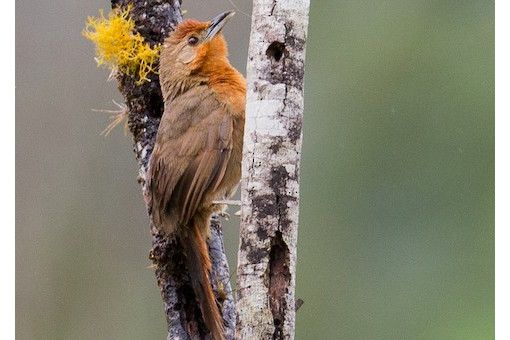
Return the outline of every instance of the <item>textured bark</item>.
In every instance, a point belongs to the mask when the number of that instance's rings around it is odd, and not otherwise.
[[[154,264],[157,281],[161,291],[168,327],[167,339],[203,339],[206,332],[185,267],[182,249],[175,239],[162,237],[151,222],[152,246],[150,257]],[[154,74],[149,75],[150,81],[137,86],[135,78],[124,74],[118,74],[119,89],[125,99],[128,109],[128,124],[134,140],[134,151],[139,164],[139,174],[138,179],[145,197],[147,197],[147,190],[145,183],[148,162],[153,148],[160,119],[163,112],[163,103],[158,75]],[[182,20],[179,0],[111,0],[112,7],[132,5],[131,17],[135,20],[137,31],[152,45],[162,42],[175,25]],[[209,242],[210,257],[213,263],[212,280],[214,291],[221,301],[227,339],[233,339],[235,323],[235,310],[230,286],[228,265],[224,249],[221,227],[217,217],[211,220],[211,238]]]
[[[290,339],[294,338],[295,314],[295,296],[296,250],[298,219],[299,187],[299,168],[302,134],[304,60],[308,20],[309,0],[254,0],[247,72],[247,117],[245,129],[243,159],[243,172],[241,188],[242,208],[237,274],[237,316],[236,339]]]

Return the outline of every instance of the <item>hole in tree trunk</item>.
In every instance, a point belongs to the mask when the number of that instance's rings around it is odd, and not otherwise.
[[[273,321],[275,329],[273,335],[273,339],[283,339],[283,332],[285,315],[287,308],[285,297],[290,282],[289,259],[289,250],[287,245],[283,239],[281,232],[277,231],[272,243],[270,251],[269,266],[269,298],[270,306],[273,317]]]
[[[270,58],[278,62],[282,57],[285,51],[285,44],[277,41],[273,41],[269,46],[266,51],[266,55]]]

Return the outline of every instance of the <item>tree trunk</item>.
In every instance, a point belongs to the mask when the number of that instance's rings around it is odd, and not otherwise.
[[[299,166],[301,150],[303,106],[303,83],[306,39],[308,20],[309,0],[254,0],[247,72],[247,117],[245,129],[243,157],[243,172],[241,188],[242,208],[237,274],[237,316],[236,339],[293,339],[295,324],[295,294],[296,252],[299,199]]]
[[[150,257],[154,264],[157,282],[162,294],[168,326],[167,339],[203,339],[206,332],[187,272],[183,270],[185,266],[181,247],[175,239],[166,238],[159,234],[156,228],[151,223],[152,245]],[[153,148],[160,119],[163,112],[163,103],[158,75],[154,74],[148,75],[151,81],[138,85],[133,77],[123,74],[118,74],[119,89],[125,99],[128,109],[128,123],[134,139],[134,149],[139,165],[139,180],[145,198],[147,194],[145,183],[147,166]],[[182,20],[179,0],[111,0],[112,7],[123,7],[132,4],[131,16],[136,24],[136,30],[152,45],[162,42],[175,25]],[[210,257],[213,263],[212,280],[213,289],[221,302],[227,340],[234,337],[235,314],[234,305],[229,280],[229,270],[224,248],[221,227],[217,218],[213,218],[211,224],[211,238],[209,242]]]

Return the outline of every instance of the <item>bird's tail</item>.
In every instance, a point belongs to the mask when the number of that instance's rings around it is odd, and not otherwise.
[[[193,289],[198,299],[203,319],[214,340],[224,340],[223,320],[218,307],[210,282],[210,274],[212,267],[205,236],[202,231],[207,229],[208,225],[199,225],[202,223],[208,223],[208,219],[197,218],[192,220],[188,232],[181,242],[186,256],[188,268]]]

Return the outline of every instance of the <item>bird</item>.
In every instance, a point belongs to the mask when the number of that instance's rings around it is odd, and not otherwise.
[[[224,340],[224,328],[222,316],[211,286],[210,277],[212,266],[206,241],[210,235],[209,222],[212,214],[223,211],[222,200],[228,200],[235,192],[240,181],[245,114],[246,81],[242,74],[231,65],[228,58],[227,44],[221,30],[233,15],[234,11],[227,11],[206,22],[188,19],[180,23],[164,41],[161,50],[159,72],[164,108],[148,168],[147,182],[149,187],[149,207],[155,227],[165,235],[176,235],[183,249],[192,286],[199,305],[204,323],[214,340]]]

